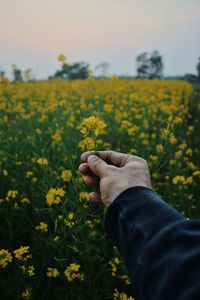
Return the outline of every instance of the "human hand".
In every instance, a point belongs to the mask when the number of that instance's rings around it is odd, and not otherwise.
[[[139,157],[121,153],[113,151],[103,151],[97,152],[93,151],[89,152],[90,151],[81,154],[81,159],[83,162],[79,167],[80,172],[85,175],[84,180],[87,186],[99,186],[101,193],[95,192],[90,193],[91,199],[96,202],[102,202],[107,208],[111,203],[118,195],[129,187],[140,186],[151,188],[151,181],[147,163],[145,160]]]

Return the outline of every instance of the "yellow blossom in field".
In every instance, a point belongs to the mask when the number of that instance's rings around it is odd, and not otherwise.
[[[193,176],[197,176],[200,177],[200,171],[198,170],[193,172]]]
[[[152,155],[150,155],[150,159],[153,161],[157,161],[158,160],[158,156]]]
[[[56,142],[61,142],[62,139],[60,133],[58,132],[56,132],[51,136],[53,141]]]
[[[182,151],[180,150],[176,152],[175,153],[175,158],[180,158],[182,155]]]
[[[157,146],[156,144],[156,149],[158,153],[162,153],[164,149],[164,146],[162,144],[158,144]]]
[[[27,288],[23,291],[22,295],[22,299],[27,300],[31,299],[31,297],[32,293],[31,288]]]
[[[4,176],[8,176],[8,171],[5,169],[3,169],[3,174]]]
[[[95,143],[94,139],[91,138],[91,137],[87,137],[85,138],[79,142],[79,145],[78,145],[81,150],[85,150],[89,149],[88,150],[96,148],[95,147]]]
[[[113,296],[113,300],[134,300],[134,298],[132,296],[128,297],[127,294],[123,293],[124,292],[120,293],[116,288]]]
[[[70,228],[72,228],[75,224],[74,217],[74,213],[73,212],[69,212],[66,219],[64,221],[65,225]]]
[[[193,182],[193,178],[194,177],[190,176],[186,178],[185,183],[186,184],[192,184]]]
[[[91,222],[93,221],[87,220],[84,222],[86,226],[87,225],[89,228],[93,229],[95,225],[94,223]]]
[[[24,197],[20,200],[21,203],[26,204],[30,204],[30,200],[28,198]]]
[[[116,257],[110,261],[109,264],[111,266],[112,270],[112,276],[114,276],[114,278],[117,274],[117,265],[119,265],[120,261],[118,257]]]
[[[32,257],[29,253],[29,246],[21,246],[21,247],[13,251],[14,254],[16,259],[23,261],[25,261]]]
[[[16,190],[9,190],[7,193],[6,198],[7,202],[9,199],[15,199],[17,197],[18,193],[18,191]]]
[[[80,192],[79,195],[79,199],[82,200],[90,201],[90,196],[88,192]]]
[[[84,280],[84,276],[83,273],[79,272],[80,266],[80,264],[72,263],[65,269],[64,274],[65,276],[69,282],[74,281],[76,279],[78,279],[82,281]]]
[[[48,230],[48,224],[44,223],[45,222],[40,222],[40,223],[37,227],[36,225],[36,230],[44,232],[47,232]]]
[[[113,105],[111,104],[104,104],[104,107],[103,108],[105,112],[109,113],[113,111]]]
[[[8,266],[7,265],[11,262],[12,262],[12,257],[11,253],[7,250],[3,249],[0,249],[0,268],[4,268]]]
[[[30,278],[31,277],[35,275],[34,270],[35,272],[35,269],[33,265],[32,265],[28,267],[27,272]]]
[[[45,158],[39,158],[37,161],[38,164],[41,165],[48,165],[48,160]]]
[[[72,176],[72,174],[71,170],[63,170],[61,174],[61,179],[65,182],[69,182]]]
[[[123,275],[119,277],[126,283],[124,284],[130,285],[131,283],[131,282],[128,276],[127,275]]]
[[[35,129],[35,130],[38,135],[41,135],[42,131],[38,128]]]
[[[64,197],[65,193],[65,191],[61,188],[50,188],[46,196],[46,202],[50,207],[53,204],[57,204],[61,203],[61,198]]]
[[[47,270],[47,274],[46,272],[47,277],[52,278],[56,278],[60,276],[60,273],[57,268],[48,267]]]
[[[177,139],[172,135],[170,138],[170,143],[173,145],[177,143]]]
[[[28,178],[33,176],[33,172],[31,171],[27,171],[26,174],[27,179]]]
[[[178,175],[174,177],[172,181],[174,185],[175,183],[175,185],[179,183],[184,183],[185,181],[185,177],[183,176]]]
[[[107,127],[106,123],[102,120],[97,117],[93,116],[86,118],[78,127],[79,130],[80,128],[80,132],[84,134],[86,136],[91,134],[95,136],[96,136],[100,135],[103,131],[104,128]]]
[[[189,147],[186,151],[186,155],[191,156],[192,156],[193,152],[194,151],[190,148]]]

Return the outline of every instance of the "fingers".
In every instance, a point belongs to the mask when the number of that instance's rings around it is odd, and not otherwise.
[[[96,177],[88,175],[83,178],[83,179],[85,183],[88,187],[94,187],[98,185],[99,183],[99,178],[95,176]]]
[[[90,195],[91,200],[97,203],[102,203],[101,197],[99,193],[95,192],[91,192]]]
[[[92,155],[95,155],[99,157],[103,160],[109,164],[113,164],[115,166],[120,167],[123,161],[124,160],[125,160],[132,156],[125,154],[113,151],[102,151],[96,152],[98,151],[87,151],[81,155],[81,159],[83,162],[87,162],[88,158]]]
[[[102,160],[102,159],[95,155],[92,155],[88,157],[87,161],[90,168],[93,173],[101,179],[106,176],[109,167],[106,162]]]
[[[84,153],[81,155],[81,159],[83,162],[87,162],[88,158],[92,155],[96,155],[109,164],[111,164],[117,167],[122,167],[128,163],[131,162],[136,161],[140,161],[140,162],[144,161],[144,159],[140,157],[126,154],[118,152],[113,151],[109,150],[111,151],[88,151]]]
[[[84,163],[80,165],[78,170],[80,170],[78,171],[82,173],[82,174],[95,176],[95,175],[91,170],[88,164],[89,163]]]

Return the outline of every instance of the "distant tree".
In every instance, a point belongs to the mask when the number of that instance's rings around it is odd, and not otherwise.
[[[15,64],[12,65],[13,75],[13,79],[14,77],[13,82],[22,82],[23,81],[22,74],[21,70],[19,68],[18,70]]]
[[[110,64],[106,62],[103,62],[101,63],[95,67],[95,71],[97,71],[100,77],[101,77],[105,78],[109,76],[110,66]]]
[[[25,81],[31,81],[33,76],[32,75],[32,71],[30,68],[28,69],[24,72],[23,77]]]
[[[1,79],[5,76],[5,72],[1,69],[0,70],[0,79]]]
[[[197,74],[200,80],[200,58],[199,56],[199,61],[197,65]]]
[[[145,52],[143,53],[138,56],[137,56],[136,60],[137,66],[137,74],[139,78],[148,78],[149,70],[149,59],[148,54],[149,53]]]
[[[151,55],[146,52],[143,53],[138,56],[137,56],[136,60],[137,66],[137,76],[140,78],[153,79],[157,78],[161,79],[163,76],[163,68],[164,68],[162,56],[160,55],[158,51],[153,51]]]
[[[77,79],[85,79],[89,77],[90,73],[89,65],[87,63],[81,62],[77,62],[73,64],[69,64],[66,62],[67,60],[66,56],[63,54],[61,54],[58,56],[58,60],[61,64],[60,70],[56,71],[55,75],[53,77],[49,77],[49,79],[59,78],[72,80]]]

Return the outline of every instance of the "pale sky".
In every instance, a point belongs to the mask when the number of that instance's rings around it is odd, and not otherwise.
[[[135,75],[136,71],[135,59],[138,54],[145,51],[150,52],[158,49],[164,58],[165,75],[172,75],[188,73],[196,73],[196,66],[200,52],[200,0],[0,0],[0,67],[6,70],[8,75],[11,64],[15,63],[22,70],[32,68],[37,78],[43,78],[53,74],[59,66],[57,59],[58,54],[63,53],[68,57],[68,62],[86,61],[93,67],[102,62],[110,62],[112,74],[126,74]]]

